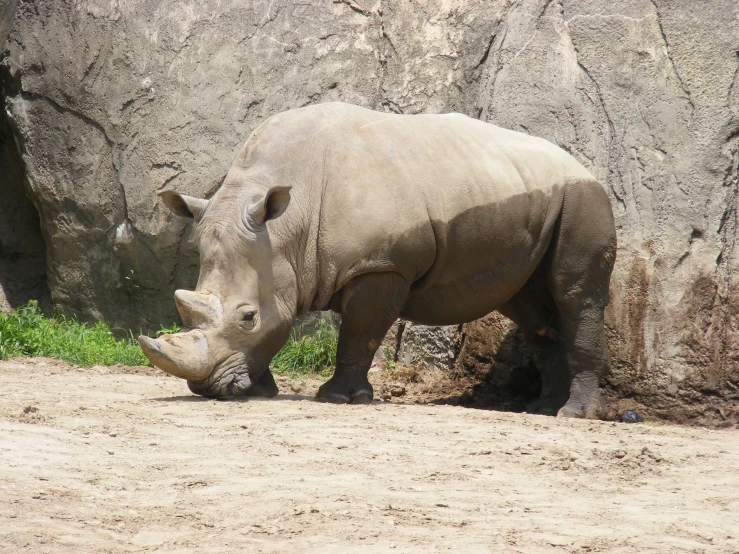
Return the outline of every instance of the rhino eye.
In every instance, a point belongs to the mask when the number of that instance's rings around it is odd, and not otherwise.
[[[246,312],[243,316],[243,321],[248,323],[253,322],[255,316],[255,312]]]

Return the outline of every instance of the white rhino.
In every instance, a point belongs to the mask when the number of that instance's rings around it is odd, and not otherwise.
[[[288,337],[295,317],[313,310],[332,310],[341,314],[336,367],[333,376],[318,390],[317,400],[339,403],[369,403],[374,394],[366,375],[381,340],[397,317],[427,325],[446,325],[472,321],[496,310],[514,320],[526,336],[543,381],[543,394],[529,411],[576,417],[600,418],[605,408],[597,385],[609,362],[602,319],[617,245],[612,210],[604,188],[571,155],[543,139],[507,130],[458,114],[432,115],[401,115],[381,113],[342,103],[329,103],[293,110],[272,117],[255,130],[236,158],[219,191],[208,201],[169,191],[160,192],[163,202],[177,215],[194,219],[201,264],[196,291],[177,290],[174,298],[185,327],[181,332],[156,339],[140,336],[142,350],[156,367],[187,380],[191,391],[205,396],[274,395],[278,392],[268,365]]]

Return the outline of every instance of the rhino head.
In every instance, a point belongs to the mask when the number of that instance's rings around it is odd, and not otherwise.
[[[221,397],[256,393],[255,383],[267,376],[272,388],[264,394],[275,395],[276,389],[268,370],[271,360],[287,339],[295,316],[296,286],[295,274],[284,254],[285,248],[274,248],[266,223],[281,216],[290,201],[290,186],[263,187],[245,193],[242,187],[225,187],[211,200],[196,199],[173,191],[159,192],[165,205],[178,216],[192,219],[196,225],[195,236],[200,252],[200,273],[196,291],[176,290],[175,303],[184,324],[182,331],[155,339],[145,336],[139,336],[140,347],[153,365],[168,373],[187,380],[190,391],[204,396]]]

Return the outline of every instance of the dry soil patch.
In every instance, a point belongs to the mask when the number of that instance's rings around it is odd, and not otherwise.
[[[7,552],[365,552],[739,552],[739,431],[562,420],[547,417],[440,406],[378,402],[370,406],[337,406],[314,403],[304,392],[312,387],[282,379],[283,394],[272,400],[212,401],[190,395],[182,381],[146,369],[110,368],[79,369],[49,360],[0,362],[0,551]]]

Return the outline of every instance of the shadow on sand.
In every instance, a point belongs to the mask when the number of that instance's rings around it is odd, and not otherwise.
[[[489,356],[478,353],[467,353],[462,357],[453,380],[455,386],[451,388],[443,388],[423,400],[424,404],[452,405],[471,408],[515,412],[523,412],[527,404],[538,398],[541,391],[541,378],[531,359],[521,334],[516,328],[506,334],[496,351]],[[230,402],[291,401],[315,401],[312,394],[281,393],[274,398],[254,397],[230,397],[214,399],[194,395],[183,395],[153,398],[157,402]],[[402,401],[381,401],[375,400],[372,404],[409,404],[408,400]]]

